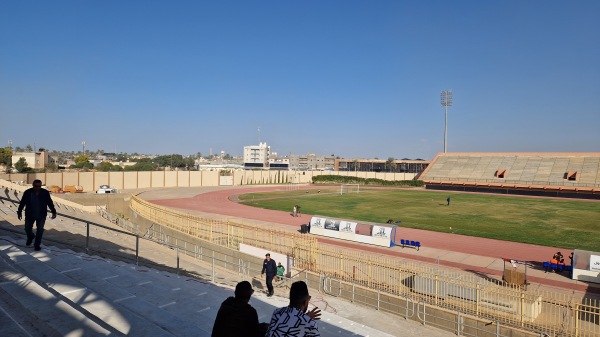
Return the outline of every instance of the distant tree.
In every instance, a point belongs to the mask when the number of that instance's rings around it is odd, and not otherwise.
[[[41,172],[54,172],[58,171],[58,167],[57,164],[53,163],[47,163],[44,168]]]
[[[26,152],[33,152],[33,148],[32,146],[28,144],[25,149]]]
[[[169,155],[157,156],[151,161],[155,163],[160,167],[167,167],[176,168],[174,167],[182,168],[186,167],[186,163],[184,160],[183,156],[180,154],[173,154]]]
[[[93,164],[89,162],[89,157],[86,155],[82,154],[75,157],[74,162],[75,160],[75,165],[71,165],[71,168],[86,169],[91,169],[94,167]]]
[[[385,164],[386,166],[386,171],[393,171],[395,165],[394,164],[394,160],[396,160],[392,157],[389,157],[386,162]]]
[[[94,168],[94,166],[92,163],[88,162],[82,162],[78,164],[71,165],[70,168],[77,169],[81,169],[88,170]]]
[[[153,171],[157,169],[157,165],[154,163],[148,160],[149,161],[141,161],[131,166],[126,166],[124,170],[127,171]]]
[[[113,165],[112,163],[104,161],[97,165],[96,168],[97,170],[105,172],[112,171],[123,171],[123,169],[121,166],[117,165]]]
[[[127,154],[121,153],[116,156],[116,160],[120,162],[125,162],[129,159],[128,158]]]
[[[105,172],[107,171],[111,171],[113,164],[109,162],[104,161],[97,165],[97,170]]]
[[[18,173],[26,173],[31,171],[33,170],[29,167],[27,162],[25,158],[23,157],[21,157],[14,165],[14,166]]]
[[[194,157],[190,156],[186,156],[188,157],[182,158],[182,166],[179,167],[184,168],[187,170],[190,170],[195,168],[195,161]]]
[[[74,160],[77,166],[78,165],[83,164],[87,162],[88,164],[89,162],[89,157],[86,155],[82,154],[78,156],[74,158]]]
[[[16,146],[14,151],[17,152],[24,152],[24,149],[19,146]]]
[[[9,147],[5,147],[7,148],[0,148],[0,164],[3,164],[7,166],[12,166],[12,157],[13,153],[11,148]]]

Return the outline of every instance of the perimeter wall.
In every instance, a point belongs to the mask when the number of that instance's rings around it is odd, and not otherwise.
[[[47,173],[15,174],[0,174],[0,179],[15,182],[21,185],[31,185],[34,179],[39,179],[47,186],[58,186],[63,188],[68,185],[77,185],[82,186],[84,192],[91,192],[97,190],[100,185],[108,185],[119,190],[128,189],[160,188],[167,187],[197,187],[234,186],[266,184],[304,184],[311,183],[312,177],[320,175],[335,175],[365,178],[373,178],[391,181],[400,180],[414,180],[416,173],[362,172],[318,171],[278,171],[256,170],[210,171],[149,171],[117,172],[69,172]]]

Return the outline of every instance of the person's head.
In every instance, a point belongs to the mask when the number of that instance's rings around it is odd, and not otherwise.
[[[35,191],[36,190],[40,190],[42,186],[42,181],[38,179],[37,179],[33,181],[32,185]]]
[[[280,261],[278,264],[278,266],[282,266]]]
[[[308,287],[304,281],[298,281],[293,283],[290,289],[290,307],[294,307],[302,311],[302,312],[306,312],[311,298],[309,294]]]
[[[266,259],[269,260],[270,260],[270,253],[267,253],[265,256]]]
[[[254,291],[251,285],[248,281],[242,281],[237,284],[234,293],[236,299],[241,299],[247,302],[249,301]]]

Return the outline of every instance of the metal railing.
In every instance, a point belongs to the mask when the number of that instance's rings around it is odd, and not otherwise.
[[[304,280],[311,289],[315,289],[326,294],[349,300],[354,303],[380,310],[396,314],[408,320],[413,320],[426,325],[455,333],[460,336],[497,337],[508,337],[513,336],[511,326],[503,326],[501,322],[495,321],[487,325],[482,325],[479,321],[467,319],[470,316],[458,311],[450,311],[437,309],[418,297],[395,295],[389,294],[360,285],[305,269],[295,269],[289,277],[283,277],[281,281],[274,282],[275,287],[289,287],[295,280]],[[180,262],[180,254],[193,257],[197,260],[204,261],[208,264],[208,276],[212,282],[217,281],[216,276],[220,270],[231,273],[231,285],[242,279],[249,279],[260,273],[260,261],[254,263],[236,257],[236,252],[232,250],[230,255],[225,251],[218,251],[190,241],[165,234],[162,225],[154,224],[145,231],[144,238],[162,244],[174,250],[177,257],[176,267],[178,274],[181,269]],[[134,229],[139,227],[129,221],[123,219],[116,223],[124,228]],[[102,216],[109,216],[105,211]]]
[[[496,324],[531,331],[542,331],[550,335],[575,336],[600,336],[600,315],[598,299],[586,297],[582,294],[531,289],[526,290],[516,286],[507,286],[498,281],[489,279],[470,273],[457,271],[437,265],[413,262],[396,257],[334,246],[306,240],[307,235],[292,233],[282,234],[292,240],[280,240],[278,235],[273,235],[266,229],[224,220],[205,219],[149,203],[133,196],[131,207],[135,212],[156,223],[217,245],[236,250],[242,242],[291,256],[294,260],[294,268],[326,277],[327,282],[318,287],[326,293],[344,297],[384,310],[374,298],[409,298],[436,310],[447,310],[461,314],[463,319],[468,316]],[[350,287],[360,287],[371,292],[368,301],[360,301],[360,293],[352,292],[352,296],[342,296],[344,292],[339,289],[340,284]],[[402,312],[392,311],[403,316]],[[262,236],[256,236],[259,230]]]
[[[259,240],[255,236],[257,229],[247,225],[240,230],[238,223],[211,220],[205,223],[199,218],[177,220],[178,226],[169,226],[168,217],[163,217],[164,224],[155,223],[145,231],[142,238],[163,244],[175,251],[177,273],[181,271],[180,256],[185,255],[207,264],[204,268],[211,280],[215,282],[217,273],[230,272],[236,281],[260,273],[260,259],[240,255],[238,248],[241,242],[257,245],[264,245],[294,258],[293,277],[282,282],[283,287],[293,280],[303,279],[312,287],[322,292],[430,325],[436,326],[466,336],[511,336],[507,329],[514,329],[553,336],[577,337],[600,336],[600,302],[596,299],[581,297],[571,293],[554,293],[547,291],[527,291],[514,287],[507,287],[484,281],[472,275],[458,275],[439,266],[404,261],[396,258],[320,244],[310,245],[310,240],[300,240],[295,245],[291,234],[291,247],[278,246],[274,235],[264,235]],[[139,257],[139,226],[127,220],[99,210],[100,214],[135,235],[62,213],[61,216],[86,223],[86,251],[90,251],[90,226],[96,226],[122,234],[136,237],[136,265]],[[210,226],[214,231],[209,240],[193,236],[195,243],[165,233],[163,226],[170,229],[193,226],[186,231],[202,233],[201,228]],[[186,216],[173,210],[168,216]],[[160,207],[154,206],[153,212],[159,213]],[[242,237],[248,233],[252,233],[248,238]],[[482,326],[482,320],[490,324]]]

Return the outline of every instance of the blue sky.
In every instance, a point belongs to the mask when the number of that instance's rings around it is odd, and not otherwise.
[[[241,156],[244,146],[266,141],[279,155],[312,153],[345,157],[431,159],[443,149],[444,110],[440,103],[440,90],[453,90],[454,102],[448,113],[448,152],[600,152],[600,1],[140,1],[64,1],[4,1],[0,3],[0,145],[33,146],[59,150],[80,150],[85,139],[86,149],[151,154],[224,152]]]

